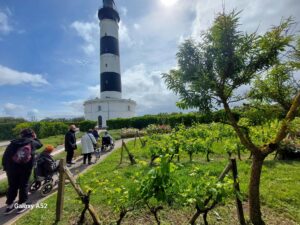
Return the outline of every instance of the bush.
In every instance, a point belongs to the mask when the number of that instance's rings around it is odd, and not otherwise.
[[[147,126],[146,130],[147,134],[151,135],[154,134],[163,134],[170,133],[172,130],[170,126],[171,125],[158,125],[152,124],[148,126]]]
[[[121,131],[121,138],[131,138],[135,137],[136,133],[137,131],[141,137],[142,136],[143,136],[147,133],[144,131],[139,131],[138,129],[132,128],[123,128]]]
[[[93,129],[97,124],[97,122],[96,121],[92,121],[86,120],[87,121],[82,121],[79,123],[79,127],[80,131],[85,132],[86,132],[90,129]]]
[[[39,138],[46,138],[50,136],[61,135],[59,134],[64,134],[66,133],[68,129],[68,125],[64,124],[66,123],[58,122],[25,122],[27,123],[22,123],[17,125],[13,130],[14,135],[17,136],[18,136],[22,129],[29,128],[33,129]]]
[[[7,140],[14,139],[15,137],[14,132],[13,134],[13,130],[17,124],[18,123],[14,123],[13,122],[9,123],[0,123],[0,140]]]

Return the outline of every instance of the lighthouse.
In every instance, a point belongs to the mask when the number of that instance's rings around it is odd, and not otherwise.
[[[85,118],[88,120],[93,120],[98,121],[98,125],[101,127],[107,127],[106,121],[115,118],[129,118],[135,116],[136,102],[130,99],[122,99],[122,91],[121,72],[120,61],[119,38],[119,27],[120,17],[115,4],[114,0],[103,0],[103,7],[98,10],[98,16],[100,23],[100,75],[100,98],[89,100],[84,103],[84,108]]]

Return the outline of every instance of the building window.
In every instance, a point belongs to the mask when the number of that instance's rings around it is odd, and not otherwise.
[[[128,111],[132,110],[130,108],[130,104],[128,107]]]
[[[99,107],[98,105],[98,111],[101,111],[102,110],[100,105]]]
[[[105,67],[109,66],[107,65],[109,64],[105,64]]]

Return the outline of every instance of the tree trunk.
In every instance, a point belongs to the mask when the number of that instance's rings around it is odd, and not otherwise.
[[[192,153],[190,152],[189,154],[190,162],[192,162]]]
[[[200,215],[201,213],[201,211],[197,209],[196,213],[195,213],[190,221],[190,223],[191,225],[195,225],[196,221]]]
[[[208,225],[207,217],[207,213],[209,212],[205,212],[203,215],[204,224],[207,225]]]
[[[251,222],[255,225],[263,225],[265,224],[263,220],[262,221],[262,216],[260,208],[260,190],[259,192],[260,184],[260,180],[263,162],[265,158],[261,155],[254,154],[253,156],[251,170],[251,174],[249,188],[249,204],[250,218]]]
[[[210,162],[209,156],[210,152],[208,150],[206,153],[206,158],[207,162]]]

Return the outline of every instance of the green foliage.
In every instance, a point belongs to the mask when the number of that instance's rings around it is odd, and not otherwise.
[[[194,178],[192,182],[185,182],[180,192],[180,198],[178,199],[181,204],[186,206],[189,205],[193,206],[194,205],[202,211],[210,207],[214,203],[221,203],[225,201],[227,197],[233,193],[233,182],[231,179],[225,178],[224,181],[218,181],[218,178],[207,173],[203,173],[203,171],[196,167],[188,175]]]
[[[262,102],[270,103],[277,102],[285,112],[288,112],[292,104],[293,99],[300,89],[300,85],[298,81],[293,77],[293,73],[296,68],[288,63],[282,63],[272,67],[264,77],[258,76],[256,78],[253,82],[253,87],[249,94],[250,98]]]
[[[80,131],[85,132],[86,132],[90,129],[94,129],[94,127],[98,124],[96,123],[98,122],[94,121],[84,120],[86,121],[81,121],[78,126],[79,126]]]
[[[15,137],[14,132],[13,134],[13,129],[16,127],[17,123],[11,122],[9,123],[0,123],[0,131],[1,129],[0,136],[0,140],[7,140],[14,139]]]
[[[59,122],[27,122],[19,124],[13,129],[13,131],[15,136],[18,136],[22,129],[29,128],[33,129],[37,135],[38,138],[44,138],[57,135],[64,134],[67,132],[68,128],[68,127],[65,123]]]
[[[277,64],[279,55],[292,40],[292,36],[287,33],[292,22],[289,20],[282,22],[278,27],[273,27],[270,31],[263,35],[259,36],[255,33],[251,34],[244,33],[238,30],[239,22],[238,13],[232,12],[227,14],[224,12],[218,14],[212,26],[202,37],[202,41],[198,43],[193,40],[187,40],[180,46],[177,55],[179,69],[174,70],[162,75],[168,87],[180,96],[180,102],[177,104],[182,108],[197,108],[206,112],[211,110],[215,104],[222,104],[240,100],[242,96],[236,95],[235,90],[244,85],[250,84],[251,80],[259,73]]]
[[[123,118],[108,120],[107,122],[109,129],[135,128],[139,129],[143,129],[152,124],[161,125],[169,125],[173,128],[182,123],[186,126],[190,126],[194,123],[209,123],[214,122],[227,121],[228,119],[224,110],[220,110],[210,113],[189,113],[185,114],[181,113],[163,114],[153,115],[147,115],[139,117],[127,118]],[[239,113],[234,112],[233,114],[238,121],[239,117]]]

